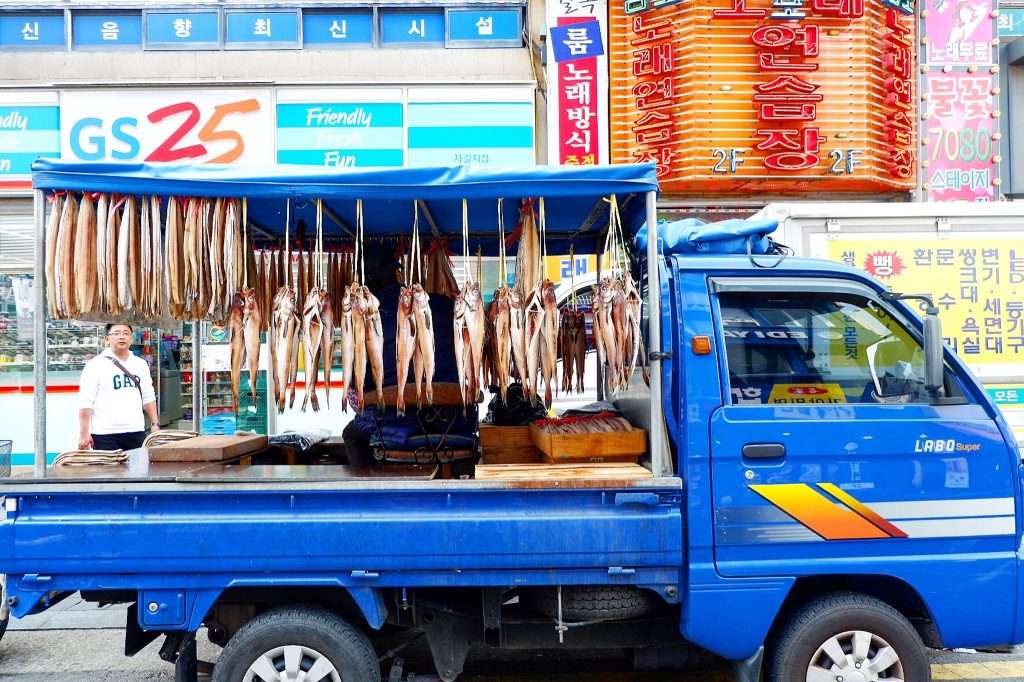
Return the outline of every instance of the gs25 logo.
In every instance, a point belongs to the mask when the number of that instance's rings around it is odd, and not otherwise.
[[[171,104],[155,110],[146,116],[149,123],[156,124],[181,116],[179,126],[143,160],[162,163],[201,158],[210,153],[206,145],[228,141],[232,147],[205,163],[231,163],[241,157],[245,150],[245,141],[237,131],[224,128],[225,119],[232,115],[256,113],[261,109],[257,99],[246,99],[214,106],[212,113],[196,134],[200,144],[178,146],[184,138],[199,126],[202,118],[199,108],[195,103],[187,101]],[[71,127],[70,146],[75,156],[85,161],[103,160],[107,155],[108,141],[102,118],[87,117],[79,120]],[[110,127],[110,156],[117,160],[133,160],[141,153],[141,142],[136,133],[139,123],[137,117],[125,116],[113,120]]]

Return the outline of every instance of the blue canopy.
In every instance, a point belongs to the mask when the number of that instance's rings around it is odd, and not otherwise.
[[[462,199],[467,199],[473,249],[479,243],[486,254],[496,253],[497,199],[504,198],[505,233],[510,235],[518,220],[519,199],[544,197],[549,252],[566,252],[571,241],[579,252],[595,251],[608,222],[609,206],[604,198],[616,193],[625,228],[634,234],[645,223],[644,193],[658,190],[654,165],[550,166],[503,168],[464,166],[372,170],[350,169],[328,170],[284,165],[262,170],[238,166],[182,166],[68,162],[40,159],[32,166],[34,188],[48,191],[67,190],[169,196],[247,197],[249,221],[269,236],[284,235],[286,200],[292,200],[293,232],[298,221],[303,221],[310,236],[315,224],[315,199],[321,199],[325,207],[324,236],[351,239],[356,220],[356,200],[362,198],[366,238],[411,235],[415,199],[420,201],[420,230],[425,239],[435,226],[439,235],[460,239],[462,222]]]

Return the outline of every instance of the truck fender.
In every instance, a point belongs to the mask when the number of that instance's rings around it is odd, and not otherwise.
[[[337,587],[347,591],[370,627],[380,629],[386,621],[388,614],[388,608],[382,592],[377,588],[344,586],[332,581],[329,587]],[[186,629],[193,631],[200,629],[207,614],[224,592],[220,589],[201,589],[199,590],[189,590],[186,596],[186,601],[189,605]],[[144,608],[139,609],[141,624],[144,628],[154,626],[145,622],[147,615]],[[258,586],[246,581],[232,583],[231,587],[250,586]]]
[[[731,579],[712,584],[692,584],[684,601],[681,630],[686,639],[724,658],[735,661],[743,661],[756,655],[766,638],[795,581],[794,577],[775,579]]]

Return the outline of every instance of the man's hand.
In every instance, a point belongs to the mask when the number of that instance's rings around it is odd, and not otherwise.
[[[156,433],[160,431],[161,430],[159,425],[155,423],[154,422],[151,426],[151,433]]]
[[[93,441],[90,434],[83,434],[79,436],[78,448],[81,450],[89,450],[93,449]]]

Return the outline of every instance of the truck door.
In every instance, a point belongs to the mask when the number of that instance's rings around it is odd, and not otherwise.
[[[714,278],[710,283],[723,383],[723,405],[713,413],[710,424],[716,565],[720,574],[731,576],[805,575],[819,573],[879,573],[935,581],[967,590],[984,603],[983,573],[990,589],[1012,594],[1016,515],[1012,474],[1018,466],[987,406],[968,390],[974,382],[946,365],[945,400],[937,401],[926,392],[919,329],[867,285],[837,278]]]

